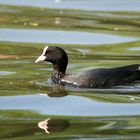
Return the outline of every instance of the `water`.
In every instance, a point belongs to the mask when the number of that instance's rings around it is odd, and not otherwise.
[[[28,42],[47,43],[51,43],[56,44],[54,43],[63,44],[83,44],[87,45],[100,44],[109,44],[126,42],[130,42],[138,40],[140,38],[118,36],[112,35],[95,33],[81,32],[75,31],[71,31],[47,30],[29,30],[23,29],[25,30],[17,29],[0,29],[1,35],[0,40],[3,41],[22,42]],[[102,39],[102,40],[99,39],[103,38]],[[14,33],[14,37],[13,35]],[[111,41],[110,39],[111,37]]]
[[[12,1],[8,0],[0,1],[0,76],[0,139],[5,140],[21,140],[28,139],[33,140],[42,139],[69,139],[74,140],[78,139],[82,140],[107,139],[113,140],[124,139],[139,139],[140,121],[140,84],[114,87],[109,89],[86,89],[72,88],[62,89],[49,85],[47,81],[50,77],[52,72],[52,65],[44,63],[38,64],[34,63],[38,55],[40,55],[44,46],[49,45],[58,45],[64,48],[68,54],[69,58],[69,64],[67,69],[67,73],[73,73],[82,71],[93,68],[109,67],[113,67],[126,65],[140,63],[140,25],[139,0],[120,0],[116,1],[110,0],[99,1],[86,0],[88,1],[78,0],[74,1],[70,0],[41,1],[33,0]]]
[[[119,115],[117,116],[126,115],[139,115],[140,111],[139,108],[140,106],[139,101],[140,103],[140,98],[133,96],[126,97],[131,103],[131,99],[134,104],[126,103],[115,104],[113,103],[105,103],[94,100],[89,99],[87,98],[79,97],[72,95],[67,96],[62,98],[48,98],[48,96],[34,95],[22,95],[18,96],[0,97],[0,106],[2,110],[33,110],[42,114],[55,115],[74,116],[106,116],[106,114],[109,116],[114,116]],[[135,97],[138,103],[135,102]],[[8,101],[8,105],[7,103]],[[65,107],[64,105],[65,103]],[[120,109],[121,107],[121,111]],[[129,111],[128,109],[129,107]]]
[[[9,0],[0,0],[1,5],[2,4],[6,4],[26,6],[31,6],[40,7],[45,8],[43,7],[54,8],[71,9],[76,9],[89,10],[93,10],[106,11],[104,10],[111,11],[140,11],[139,7],[140,1],[138,0],[119,0],[115,1],[111,0],[105,0],[101,1],[97,0],[85,0],[87,1],[81,0],[48,0],[40,0],[40,2],[37,1],[39,0],[26,0],[22,1],[14,0],[13,1]]]

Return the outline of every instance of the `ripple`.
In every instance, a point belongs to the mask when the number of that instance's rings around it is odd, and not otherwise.
[[[138,38],[131,37],[127,37],[114,35],[104,34],[98,33],[94,33],[75,31],[69,31],[51,30],[30,30],[24,29],[26,30],[20,29],[0,29],[0,41],[5,41],[24,42],[31,42],[44,43],[63,44],[83,44],[87,45],[98,44],[112,44],[116,43],[129,42],[138,40]]]
[[[101,1],[97,0],[91,1],[93,0],[85,0],[87,1],[81,0],[62,0],[39,0],[41,1],[35,0],[21,0],[23,1],[15,0],[0,0],[0,4],[21,5],[19,6],[30,6],[46,8],[54,8],[71,9],[89,10],[95,10],[112,11],[140,11],[139,4],[140,6],[140,1],[136,0],[119,0],[115,1],[109,0],[105,0]]]
[[[12,72],[4,71],[0,71],[0,75],[2,76],[7,75],[16,74],[16,72]]]
[[[60,115],[79,116],[109,116],[118,115],[116,116],[123,115],[139,115],[140,113],[140,103],[132,103],[134,104],[126,103],[108,103],[96,102],[98,101],[88,99],[88,98],[73,96],[72,95],[61,98],[49,98],[44,96],[38,95],[24,95],[20,96],[7,96],[0,97],[0,109],[3,110],[31,110],[39,112],[42,114],[56,115]]]
[[[133,48],[128,48],[128,50],[133,51],[140,51],[140,47],[131,47]]]

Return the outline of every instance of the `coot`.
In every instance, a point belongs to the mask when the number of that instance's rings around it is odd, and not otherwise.
[[[138,64],[131,65],[113,68],[106,68],[92,69],[81,73],[69,75],[66,74],[66,70],[68,62],[68,57],[66,53],[62,48],[55,46],[46,46],[43,51],[43,53],[39,56],[35,62],[36,63],[43,61],[47,61],[53,64],[53,73],[51,77],[51,82],[52,80],[53,84],[59,84],[63,86],[68,86],[84,88],[103,88],[115,86],[120,85],[132,84],[140,80],[140,65]]]

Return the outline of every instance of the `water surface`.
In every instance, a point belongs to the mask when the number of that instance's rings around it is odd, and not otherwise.
[[[71,9],[89,10],[110,11],[140,11],[139,7],[140,3],[140,1],[138,0],[119,0],[115,1],[111,0],[105,0],[101,1],[97,0],[85,0],[87,1],[81,0],[48,0],[40,0],[40,2],[37,1],[39,0],[24,0],[20,1],[16,0],[0,0],[1,5],[2,4],[19,5],[32,6],[46,8],[46,7],[50,8],[54,8]]]
[[[33,110],[42,114],[52,115],[71,116],[108,116],[135,115],[139,115],[140,113],[140,109],[139,111],[140,106],[139,101],[140,103],[140,97],[131,96],[129,97],[126,96],[131,103],[133,102],[133,104],[127,103],[118,103],[120,104],[114,103],[103,103],[99,101],[94,100],[94,97],[92,100],[88,98],[84,98],[79,96],[74,96],[72,95],[61,98],[49,98],[46,94],[46,97],[42,95],[43,96],[37,95],[22,95],[24,96],[19,95],[21,96],[17,96],[11,97],[12,96],[6,97],[0,97],[0,109],[3,110]],[[135,101],[136,98],[136,103]],[[65,107],[64,105],[65,103]],[[121,107],[121,111],[120,109]],[[129,107],[129,111],[128,109]]]
[[[29,30],[23,29],[25,30],[17,29],[0,29],[1,36],[0,37],[0,41],[4,41],[21,42],[32,42],[43,43],[62,44],[81,44],[85,45],[102,44],[109,44],[126,42],[130,42],[138,40],[140,38],[118,36],[105,34],[93,33],[84,32],[72,31],[64,31],[46,30]],[[13,35],[14,33],[14,37]]]
[[[74,1],[70,0],[42,1],[32,0],[12,1],[8,0],[0,1],[0,76],[0,139],[5,140],[23,140],[28,139],[32,140],[55,139],[69,139],[73,140],[78,139],[110,139],[114,140],[123,139],[139,139],[140,123],[140,83],[134,85],[113,87],[109,89],[81,89],[69,88],[65,89],[51,86],[48,81],[52,73],[52,65],[44,63],[40,64],[34,64],[35,60],[42,51],[43,47],[47,45],[59,45],[65,49],[69,58],[69,63],[67,73],[73,73],[95,68],[105,67],[105,68],[135,64],[140,64],[140,25],[139,0],[120,0],[116,1],[110,0],[99,1],[95,0],[86,0],[88,1],[78,0]],[[41,123],[47,123],[44,128],[37,127]]]

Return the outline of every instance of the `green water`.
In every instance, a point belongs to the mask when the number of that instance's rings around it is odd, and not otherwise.
[[[43,63],[38,65],[34,63],[36,59],[41,53],[44,46],[49,45],[57,45],[63,47],[67,52],[69,59],[69,64],[67,69],[67,73],[72,73],[82,71],[93,68],[110,67],[114,67],[132,64],[140,64],[140,12],[137,8],[140,1],[125,0],[126,6],[120,1],[115,4],[121,5],[120,9],[112,3],[116,1],[106,1],[106,4],[110,4],[115,7],[105,7],[108,9],[104,9],[94,1],[87,0],[87,8],[82,1],[66,1],[58,2],[54,4],[48,1],[43,5],[39,2],[31,0],[29,1],[25,0],[21,3],[15,0],[11,1],[6,0],[4,1],[0,0],[0,139],[5,140],[37,140],[52,139],[75,140],[110,139],[114,140],[125,139],[129,140],[140,139],[140,85],[136,84],[131,86],[121,86],[108,89],[60,89],[57,87],[53,87],[47,82],[51,75],[52,71],[52,65]],[[49,134],[38,127],[38,123],[50,118],[51,120],[48,126]],[[77,8],[76,2],[80,4]],[[94,5],[92,10],[92,4]]]

